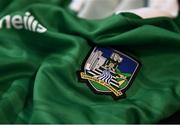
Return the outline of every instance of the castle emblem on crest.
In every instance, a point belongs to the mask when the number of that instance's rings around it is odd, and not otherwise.
[[[140,63],[136,60],[128,55],[116,50],[110,48],[96,47],[95,47],[88,58],[81,72],[80,71],[80,76],[81,80],[85,80],[90,87],[97,93],[110,94],[114,97],[117,98],[123,95],[125,91],[130,84],[133,80],[135,75],[140,67]]]

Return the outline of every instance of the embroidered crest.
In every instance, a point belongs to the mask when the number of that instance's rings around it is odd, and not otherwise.
[[[128,55],[116,50],[110,48],[96,47],[95,47],[88,58],[83,68],[83,71],[80,72],[80,76],[81,80],[85,80],[90,87],[97,93],[110,94],[115,98],[121,97],[124,93],[125,91],[133,80],[137,72],[140,67],[140,63],[136,60]]]

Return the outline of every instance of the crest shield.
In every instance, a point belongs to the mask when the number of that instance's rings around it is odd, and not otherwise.
[[[96,93],[110,94],[115,98],[119,97],[123,95],[125,91],[133,80],[136,74],[140,67],[140,63],[135,59],[124,53],[113,49],[111,48],[99,47],[95,47],[91,53],[86,61],[82,71],[80,73],[80,77],[81,79],[86,81],[88,85],[90,85]]]

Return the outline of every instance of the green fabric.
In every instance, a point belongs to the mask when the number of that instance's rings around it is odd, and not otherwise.
[[[70,14],[59,6],[56,0],[37,1],[33,0],[29,1],[19,0],[0,0],[1,18],[7,14],[13,15],[18,14],[22,15],[29,10],[43,26],[47,28],[47,32],[43,33],[32,32],[27,30],[8,29],[4,28],[0,29],[0,123],[155,123],[164,118],[168,117],[176,111],[180,109],[180,46],[180,19],[158,18],[144,20],[132,14],[128,14],[114,15],[102,20],[98,20],[90,21],[77,18]],[[131,87],[126,91],[126,98],[114,101],[111,96],[101,95],[94,94],[85,83],[78,82],[77,71],[81,69],[82,64],[89,51],[93,47],[98,45],[116,48],[120,48],[124,51],[134,56],[142,63],[142,67]]]

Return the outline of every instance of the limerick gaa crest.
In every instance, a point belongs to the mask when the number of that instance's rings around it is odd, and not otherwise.
[[[96,47],[95,47],[88,58],[83,68],[83,71],[80,72],[80,77],[82,80],[86,80],[91,87],[92,88],[97,92],[101,93],[110,94],[116,97],[118,97],[122,96],[125,91],[134,78],[134,77],[140,66],[139,62],[133,58],[121,52],[110,48]]]

